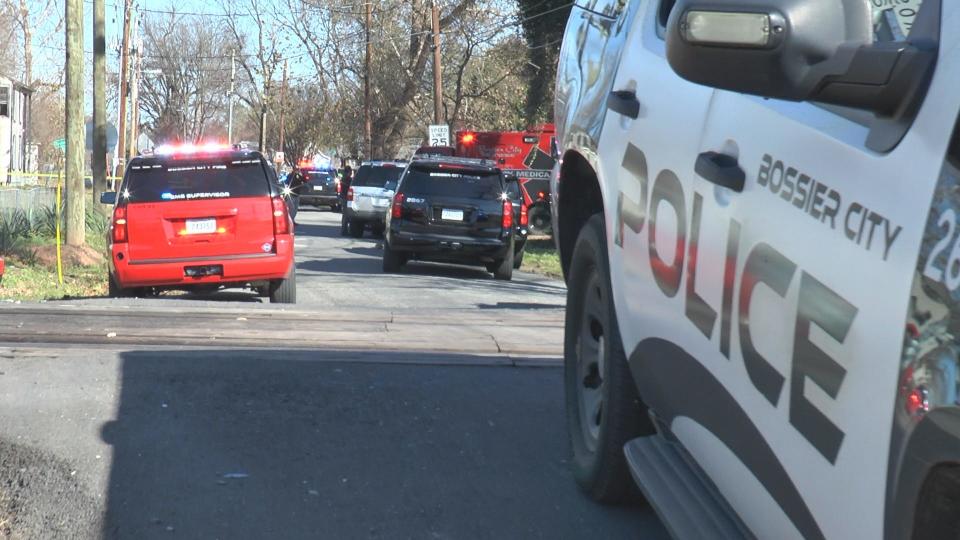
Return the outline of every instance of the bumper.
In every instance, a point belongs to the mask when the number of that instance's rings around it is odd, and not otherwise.
[[[483,239],[455,236],[406,234],[398,232],[389,232],[387,241],[391,249],[395,251],[415,256],[422,259],[465,263],[486,263],[504,259],[508,255],[511,245],[509,241],[500,238],[488,239]]]
[[[301,203],[313,204],[328,205],[334,206],[335,205],[340,204],[340,199],[338,195],[334,194],[305,194],[300,196]]]
[[[344,214],[349,220],[353,220],[367,222],[377,222],[381,224],[385,223],[386,219],[386,214],[389,208],[390,207],[385,207],[369,211],[359,210],[353,209],[348,206],[344,208]]]
[[[198,257],[179,259],[142,260],[130,261],[126,255],[127,249],[126,244],[115,244],[110,246],[110,271],[119,286],[124,288],[153,286],[158,287],[171,287],[210,284],[224,285],[268,281],[286,278],[293,267],[293,236],[286,236],[277,238],[276,253],[210,257]],[[198,268],[222,267],[222,272],[201,277],[191,277],[187,275]]]

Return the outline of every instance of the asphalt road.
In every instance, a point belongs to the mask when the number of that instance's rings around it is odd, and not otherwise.
[[[668,536],[651,510],[641,506],[610,508],[591,503],[578,491],[569,472],[559,351],[564,291],[562,283],[523,274],[507,285],[471,269],[415,264],[403,276],[380,275],[375,239],[340,239],[334,213],[301,213],[298,234],[299,305],[279,310],[244,293],[230,291],[205,298],[91,299],[43,304],[0,305],[0,538],[664,538]]]

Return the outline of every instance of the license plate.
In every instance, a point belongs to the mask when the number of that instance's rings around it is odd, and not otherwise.
[[[441,216],[442,220],[453,221],[463,221],[464,217],[464,213],[462,210],[458,210],[442,209]]]
[[[217,229],[216,219],[188,219],[186,222],[186,230],[187,234],[208,234],[215,233]]]
[[[324,186],[320,185],[317,185],[313,186],[313,191],[318,192],[323,192],[324,190]]]
[[[385,206],[389,205],[391,199],[387,198],[377,198],[375,199],[374,200],[374,205],[377,206]]]

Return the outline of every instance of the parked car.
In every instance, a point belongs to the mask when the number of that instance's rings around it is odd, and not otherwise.
[[[553,184],[555,233],[568,286],[565,338],[566,407],[574,477],[586,493],[601,502],[629,499],[636,484],[676,538],[953,538],[960,525],[960,336],[960,270],[957,234],[960,211],[960,92],[960,3],[942,1],[890,2],[794,0],[653,0],[633,2],[599,0],[586,9],[575,3],[561,47],[555,109],[561,157]]]
[[[406,161],[372,161],[362,163],[354,174],[346,195],[346,205],[343,210],[340,234],[360,238],[366,228],[370,227],[375,234],[379,235],[383,233],[387,214],[399,179],[406,165]]]
[[[300,191],[300,203],[316,206],[326,206],[335,211],[340,211],[340,200],[338,190],[339,181],[334,171],[321,169],[299,169],[298,172],[305,181]]]
[[[492,161],[463,158],[428,157],[412,161],[401,179],[388,216],[383,255],[384,272],[397,272],[409,260],[425,260],[483,266],[499,280],[510,280],[517,258],[522,260],[527,231],[527,214],[519,193],[519,184],[516,178],[507,179]]]
[[[244,287],[253,289],[277,303],[294,303],[296,299],[296,281],[292,222],[275,173],[260,153],[221,147],[187,145],[176,147],[160,147],[154,154],[135,157],[126,169],[119,191],[104,193],[100,202],[114,205],[112,223],[108,233],[108,280],[110,296],[116,297],[168,289],[210,292],[221,287]]]

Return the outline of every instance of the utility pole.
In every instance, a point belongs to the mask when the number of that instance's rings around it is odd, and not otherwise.
[[[434,124],[441,124],[443,119],[442,71],[440,41],[440,24],[438,0],[432,0],[432,21],[433,43],[433,64],[434,86]]]
[[[371,24],[372,4],[369,0],[365,2],[365,38],[366,44],[365,59],[364,82],[364,104],[365,146],[364,151],[366,159],[372,159],[372,122],[371,111],[370,90],[371,44],[370,40],[371,32]]]
[[[24,42],[24,72],[25,76],[22,82],[28,86],[33,87],[33,82],[32,27],[30,23],[30,12],[27,4],[27,0],[20,0],[20,13]],[[27,122],[24,137],[24,144],[32,143],[32,108],[32,98],[27,101],[26,107],[28,116],[31,120]],[[38,166],[37,162],[28,163],[26,169],[31,170]]]
[[[32,65],[32,29],[29,18],[29,8],[27,4],[27,0],[20,0],[19,8],[24,41],[25,69],[25,79],[23,83],[29,86],[33,84]]]
[[[66,181],[66,243],[71,246],[82,246],[85,242],[85,190],[83,174],[84,170],[85,140],[84,128],[83,41],[83,0],[66,0],[65,10],[66,32],[65,38],[66,60],[65,115],[66,137],[65,165]]]
[[[285,155],[284,145],[285,129],[285,96],[287,84],[287,60],[284,60],[283,74],[282,83],[280,91],[280,114],[279,137],[279,151]]]
[[[135,30],[136,36],[133,40],[134,55],[132,60],[131,79],[131,100],[129,150],[126,155],[132,158],[137,155],[137,144],[139,125],[139,86],[140,82],[142,57],[142,38],[140,35],[140,16],[139,12],[134,15],[136,17],[135,21],[132,25]]]
[[[122,39],[120,80],[118,142],[115,152],[118,157],[118,170],[114,172],[117,176],[122,175],[122,172],[126,165],[126,127],[127,106],[129,58],[130,25],[131,21],[132,0],[125,0],[124,13],[123,38]]]
[[[94,0],[93,57],[93,148],[91,161],[93,176],[93,207],[98,209],[100,194],[106,190],[106,157],[107,153],[106,144],[106,99],[105,95],[106,65],[105,20],[104,0]]]
[[[233,144],[233,122],[234,100],[236,69],[235,62],[235,51],[231,48],[231,74],[230,85],[229,102],[228,125],[228,144]]]

